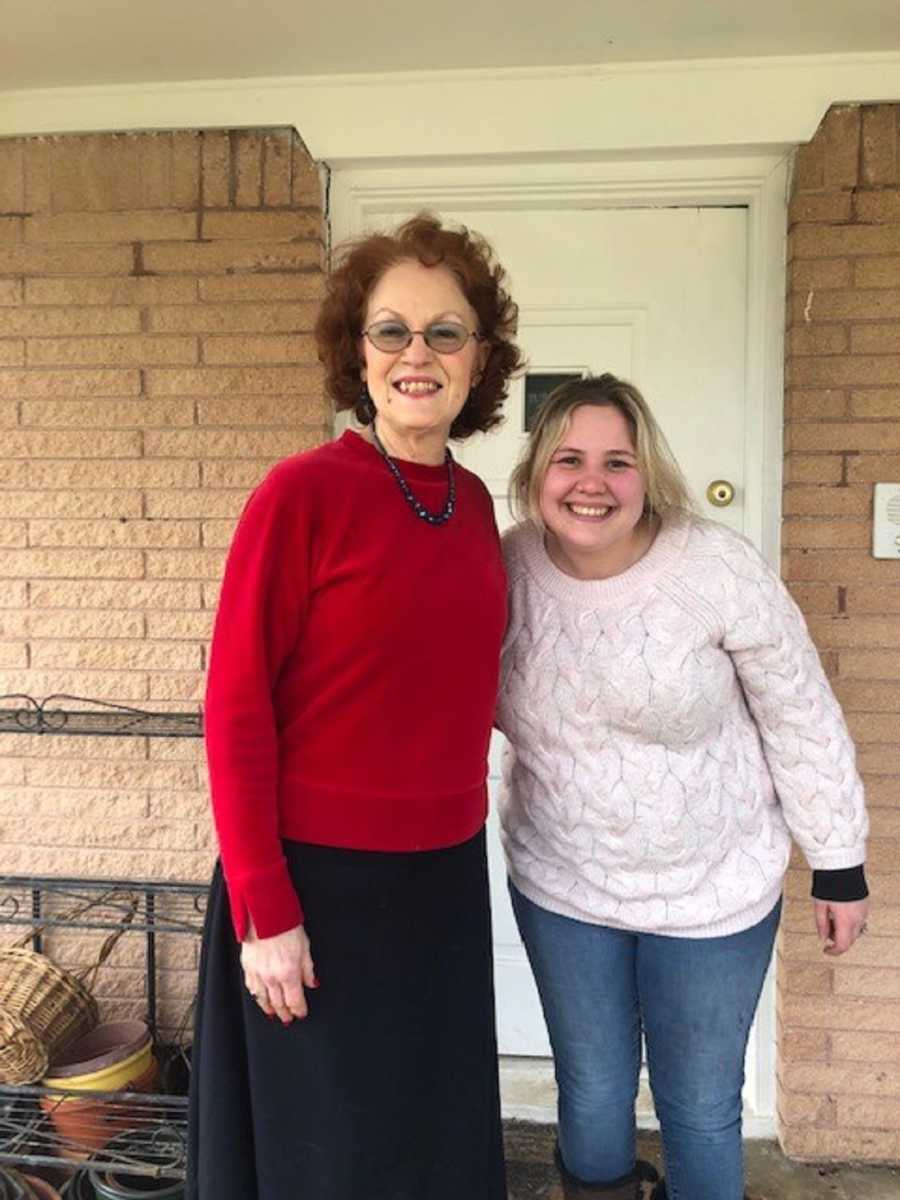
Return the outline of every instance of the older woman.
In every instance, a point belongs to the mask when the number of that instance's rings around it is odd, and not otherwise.
[[[504,288],[504,273],[481,238],[420,215],[389,235],[369,236],[350,247],[332,276],[315,332],[335,407],[354,410],[364,428],[279,464],[251,496],[235,534],[222,589],[208,679],[206,733],[213,808],[221,852],[212,887],[203,955],[193,1088],[188,1194],[201,1200],[360,1200],[501,1200],[505,1192],[497,1082],[485,845],[486,763],[505,617],[505,579],[490,497],[479,479],[455,464],[446,442],[494,426],[519,354],[513,342],[516,311]]]

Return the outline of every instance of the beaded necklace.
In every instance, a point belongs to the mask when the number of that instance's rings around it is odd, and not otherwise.
[[[415,496],[409,484],[403,477],[395,462],[388,454],[373,425],[372,430],[373,443],[384,459],[388,467],[398,484],[406,500],[418,517],[433,526],[444,525],[455,512],[455,495],[454,460],[448,447],[445,451],[445,463],[447,468],[448,488],[447,500],[442,510],[437,513],[430,511]]]

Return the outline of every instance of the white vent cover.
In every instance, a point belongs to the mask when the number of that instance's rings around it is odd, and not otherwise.
[[[876,483],[875,488],[873,530],[873,556],[878,558],[900,559],[900,483]]]

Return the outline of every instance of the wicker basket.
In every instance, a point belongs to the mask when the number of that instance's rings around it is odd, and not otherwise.
[[[128,896],[130,906],[118,929],[107,937],[100,950],[97,962],[76,973],[64,970],[42,954],[18,944],[0,951],[0,1084],[21,1084],[37,1082],[46,1072],[48,1060],[70,1040],[91,1030],[99,1020],[97,1004],[90,991],[97,973],[134,916],[138,900]],[[70,919],[89,906],[83,906],[75,912],[67,914]],[[30,931],[23,940],[28,941],[37,931]]]

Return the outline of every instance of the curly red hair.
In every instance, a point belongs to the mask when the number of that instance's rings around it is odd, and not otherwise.
[[[508,391],[509,378],[522,364],[521,352],[514,341],[518,312],[505,287],[506,275],[485,239],[463,227],[446,228],[432,214],[420,213],[392,232],[372,233],[341,248],[339,262],[328,278],[326,293],[314,328],[319,357],[325,368],[325,386],[338,411],[351,410],[364,425],[373,416],[361,386],[359,342],[370,292],[387,270],[405,260],[416,260],[426,266],[443,265],[453,273],[478,319],[479,330],[491,349],[480,378],[450,429],[450,437],[461,440],[476,432],[489,430],[502,420],[501,409]]]

